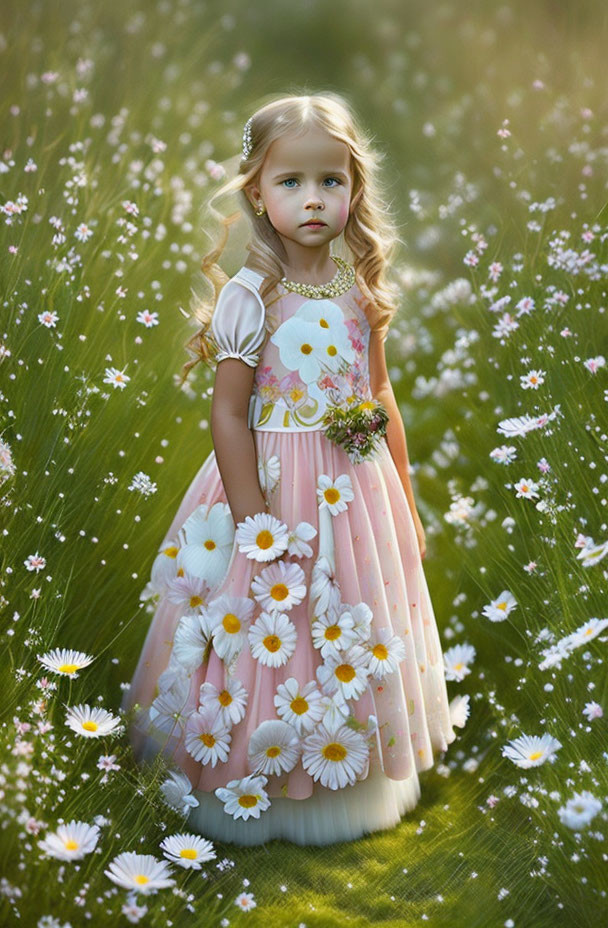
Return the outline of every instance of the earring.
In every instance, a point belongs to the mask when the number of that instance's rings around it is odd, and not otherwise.
[[[265,211],[265,207],[261,204],[260,203],[260,208],[255,210],[255,215],[259,216],[263,215]]]

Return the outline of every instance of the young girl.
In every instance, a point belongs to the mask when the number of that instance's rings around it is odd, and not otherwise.
[[[387,372],[384,343],[395,308],[394,291],[384,274],[396,237],[376,179],[377,156],[341,96],[330,93],[273,98],[247,121],[238,175],[214,197],[236,189],[253,227],[247,263],[227,281],[216,263],[220,247],[202,264],[220,297],[194,340],[200,359],[216,367],[210,424],[214,448],[193,479],[153,563],[150,590],[159,601],[123,708],[137,707],[130,733],[137,759],[143,761],[161,751],[189,778],[197,804],[190,812],[189,825],[207,837],[250,846],[278,837],[300,844],[330,844],[395,826],[420,797],[418,773],[433,766],[433,749],[442,751],[454,740],[440,642],[422,564],[426,542],[412,491],[404,430]],[[345,426],[331,433],[326,415],[352,409],[368,424],[355,435]],[[349,263],[329,250],[340,235],[353,257]]]

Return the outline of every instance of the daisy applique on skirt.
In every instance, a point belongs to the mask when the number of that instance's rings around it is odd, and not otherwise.
[[[419,772],[433,765],[433,750],[445,750],[454,737],[446,691],[442,653],[407,501],[386,444],[373,460],[355,465],[319,431],[254,432],[260,481],[272,511],[251,516],[235,528],[212,451],[193,480],[154,562],[145,594],[154,614],[130,689],[124,694],[123,707],[139,706],[129,733],[138,759],[145,760],[161,752],[171,761],[191,827],[208,838],[256,845],[277,836],[300,844],[328,844],[396,825],[420,798]]]

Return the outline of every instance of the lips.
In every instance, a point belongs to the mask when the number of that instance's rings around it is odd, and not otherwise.
[[[305,226],[325,226],[326,224],[325,222],[318,220],[312,220],[302,224]]]

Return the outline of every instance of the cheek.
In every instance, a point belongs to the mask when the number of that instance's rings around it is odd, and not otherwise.
[[[340,207],[339,212],[339,220],[340,224],[345,225],[348,219],[349,215],[349,206],[347,203],[343,203]]]

